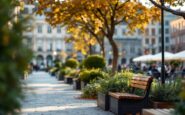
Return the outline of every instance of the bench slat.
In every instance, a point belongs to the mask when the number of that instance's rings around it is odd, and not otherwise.
[[[144,81],[140,81],[136,80],[138,81],[134,80],[131,80],[131,83],[140,85],[144,85],[147,86],[148,84],[148,82]]]
[[[134,80],[139,81],[137,80],[141,81],[145,81],[147,82],[150,81],[148,80],[152,78],[148,77],[133,77],[132,80]]]
[[[117,99],[136,99],[137,100],[145,98],[144,97],[133,94],[127,93],[111,92],[109,92],[109,95]]]
[[[137,88],[145,90],[147,89],[147,86],[140,85],[136,84],[131,84],[131,87]]]

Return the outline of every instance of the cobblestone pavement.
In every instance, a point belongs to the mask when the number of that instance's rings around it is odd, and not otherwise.
[[[64,82],[62,81],[57,81],[56,78],[52,77],[47,73],[43,72],[36,72],[31,74],[27,80],[25,80],[25,93],[26,97],[24,101],[22,103],[22,114],[20,115],[113,115],[112,113],[104,111],[98,108],[95,100],[86,100],[78,99],[81,93],[82,92],[73,90],[71,85],[64,84]]]

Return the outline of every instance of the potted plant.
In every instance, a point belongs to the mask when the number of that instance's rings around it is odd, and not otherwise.
[[[98,107],[102,108],[102,109],[107,111],[108,109],[109,111],[109,97],[108,92],[124,92],[124,91],[128,92],[130,90],[129,85],[131,79],[133,75],[133,73],[127,71],[125,72],[118,73],[113,77],[108,78],[110,79],[102,79],[100,82],[100,86],[101,86],[99,91],[98,94],[97,103]]]
[[[73,89],[78,90],[82,89],[81,88],[81,82],[79,78],[79,74],[80,70],[74,70],[76,71],[71,72],[70,76],[72,76],[73,80]]]
[[[81,97],[87,99],[96,99],[97,97],[97,92],[99,91],[100,87],[100,85],[98,81],[96,80],[93,81],[88,84],[87,85],[86,87],[82,89],[82,93]]]
[[[177,94],[179,94],[181,90],[181,81],[178,79],[175,80],[169,83],[163,84],[160,83],[155,81],[152,85],[152,89],[150,95],[151,93],[151,104],[153,108],[173,108],[175,106],[175,102],[179,101],[179,98]]]
[[[73,78],[73,89],[76,90],[81,90],[81,82],[79,78],[77,77],[78,78]]]
[[[185,112],[185,80],[182,80],[182,86],[181,91],[179,96],[180,98],[180,102],[177,103],[175,108],[174,115],[183,115]]]
[[[58,77],[57,77],[59,81],[64,80],[65,72],[65,68],[64,68],[60,69],[60,71],[58,73]]]
[[[101,71],[100,69],[93,69],[89,70],[84,70],[80,72],[79,77],[81,81],[81,88],[83,89],[90,81],[100,78],[104,78],[106,75],[106,73]]]
[[[68,67],[65,68],[64,82],[68,84],[72,84],[72,77],[71,79],[70,74],[72,70],[72,69]]]

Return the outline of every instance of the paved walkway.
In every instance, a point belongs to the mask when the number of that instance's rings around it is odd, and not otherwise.
[[[70,85],[65,84],[61,81],[57,81],[55,78],[44,72],[36,72],[31,74],[27,80],[25,80],[26,84],[26,89],[25,91],[26,97],[23,103],[21,104],[23,105],[22,110],[22,115],[113,115],[112,113],[104,111],[98,108],[95,100],[86,100],[78,99],[81,93],[80,91],[74,91]]]

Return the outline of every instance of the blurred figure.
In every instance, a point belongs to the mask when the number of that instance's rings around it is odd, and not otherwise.
[[[119,73],[120,72],[121,72],[122,69],[120,64],[119,64],[117,69]]]

